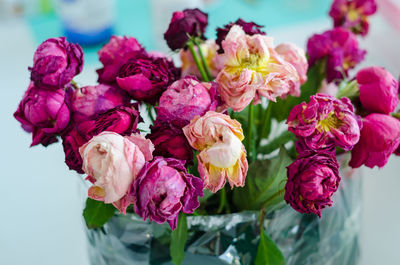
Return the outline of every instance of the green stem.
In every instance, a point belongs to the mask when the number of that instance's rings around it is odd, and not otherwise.
[[[250,164],[252,162],[253,158],[253,154],[252,149],[253,151],[252,144],[253,132],[254,114],[254,106],[252,102],[251,102],[249,106],[248,113],[248,124],[247,143],[246,149],[248,154]]]
[[[198,42],[196,40],[195,43],[197,47],[198,52],[200,56],[202,64],[205,70],[207,76],[210,81],[211,79],[212,81],[213,77],[210,72],[207,61],[206,60],[204,56],[200,46]]]
[[[207,75],[202,64],[201,63],[197,54],[194,48],[194,45],[192,41],[188,41],[187,44],[188,47],[190,51],[198,69],[202,77],[202,78],[205,82],[209,82],[211,80],[209,80]]]
[[[264,207],[263,209],[260,210],[259,221],[259,225],[260,233],[263,233],[264,232],[263,223],[264,225],[264,220],[266,215],[266,211]]]
[[[268,144],[264,146],[259,147],[258,152],[264,154],[264,155],[269,154],[276,150],[277,149],[282,145],[283,145],[292,140],[295,140],[295,138],[294,134],[289,131],[284,131],[282,134],[275,138]]]
[[[217,213],[221,213],[224,208],[226,204],[226,194],[225,187],[223,187],[220,191],[220,200],[219,207],[217,211]]]
[[[270,102],[269,102],[266,110],[264,114],[264,117],[263,122],[261,126],[261,130],[258,135],[256,144],[257,148],[259,147],[260,143],[263,138],[267,139],[269,135],[270,131],[271,123],[272,105],[274,103]]]

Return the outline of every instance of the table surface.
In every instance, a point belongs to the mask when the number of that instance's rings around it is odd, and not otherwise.
[[[0,264],[15,265],[13,264],[53,265],[88,264],[85,236],[81,216],[83,205],[80,187],[80,178],[76,173],[69,171],[64,163],[64,155],[60,144],[51,145],[46,149],[42,147],[28,148],[31,141],[30,135],[23,132],[16,120],[12,116],[29,82],[28,66],[32,64],[32,56],[39,38],[32,26],[32,21],[20,20],[14,20],[0,23],[0,87],[2,94],[0,98],[0,144],[0,157],[2,190],[0,197],[3,203],[0,224]],[[400,157],[392,157],[385,169],[364,169],[364,206],[361,242],[362,258],[361,264],[400,264],[400,254],[398,250],[400,245],[400,210],[398,195],[400,163]],[[394,75],[399,76],[400,64],[398,53],[400,45],[400,33],[389,27],[380,15],[373,18],[371,33],[361,44],[368,48],[369,54],[364,65],[376,64],[387,67]],[[276,43],[290,41],[304,47],[307,37],[313,32],[320,32],[330,27],[330,20],[316,17],[313,21],[300,22],[295,25],[275,26],[268,27],[268,34],[275,37]],[[89,60],[84,69],[84,73],[77,77],[78,83],[86,85],[95,83],[96,77],[94,70],[98,67],[98,62]]]

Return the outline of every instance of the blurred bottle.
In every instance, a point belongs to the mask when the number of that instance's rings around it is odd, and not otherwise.
[[[63,24],[65,35],[69,41],[83,45],[93,45],[105,42],[110,38],[113,33],[113,29],[115,21],[115,0],[56,0],[56,11],[59,15]]]
[[[21,0],[0,0],[0,21],[3,21],[22,16],[23,10],[23,1]]]
[[[24,16],[29,17],[48,14],[53,11],[52,6],[52,0],[0,0],[0,20],[4,20],[16,18],[20,18]]]

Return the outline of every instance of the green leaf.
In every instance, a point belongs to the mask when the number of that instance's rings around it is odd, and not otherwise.
[[[284,131],[282,134],[275,138],[269,143],[266,145],[262,146],[258,148],[258,152],[262,154],[270,154],[281,146],[285,144],[290,141],[294,141],[296,138],[294,134],[292,132],[288,131]]]
[[[260,238],[259,244],[258,246],[257,253],[254,265],[283,265],[285,262],[284,257],[282,253],[278,247],[270,237],[265,232],[262,226],[261,225]]]
[[[83,214],[86,224],[89,229],[96,228],[100,228],[114,216],[115,208],[114,206],[110,204],[106,204],[102,201],[98,201],[88,198],[86,202],[86,206],[83,212]]]
[[[325,74],[325,62],[321,61],[323,62],[318,63],[310,68],[307,74],[307,82],[300,87],[301,93],[300,97],[289,96],[285,99],[277,99],[277,103],[269,102],[274,105],[272,107],[272,115],[277,121],[281,121],[286,120],[290,112],[295,105],[299,104],[304,101],[308,102],[310,97],[311,96],[317,93]]]
[[[282,145],[278,156],[270,160],[258,160],[250,164],[244,188],[235,188],[233,191],[233,201],[236,207],[240,210],[258,210],[264,208],[266,208],[269,212],[283,204],[284,187],[286,180],[286,168],[292,161],[285,148]]]
[[[170,256],[171,254],[172,262],[176,265],[180,265],[184,259],[185,254],[184,251],[186,241],[188,236],[188,232],[186,215],[182,213],[180,213],[178,220],[177,228],[171,233]]]

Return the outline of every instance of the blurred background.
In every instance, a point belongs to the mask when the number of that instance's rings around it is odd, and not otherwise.
[[[64,155],[60,144],[51,145],[46,149],[40,146],[29,149],[32,137],[24,132],[12,115],[29,83],[28,66],[32,65],[32,59],[35,48],[47,38],[64,35],[71,41],[82,43],[85,54],[85,64],[83,72],[76,79],[79,85],[95,84],[97,78],[95,70],[100,67],[96,52],[112,34],[134,36],[149,50],[160,50],[169,53],[161,35],[167,28],[172,12],[189,7],[201,7],[209,14],[208,38],[215,38],[215,28],[235,20],[239,17],[265,26],[265,31],[275,38],[275,43],[292,42],[302,47],[313,33],[320,32],[330,28],[332,24],[327,14],[331,3],[329,0],[114,0],[0,0],[0,109],[0,169],[2,210],[0,216],[0,265],[29,264],[52,265],[89,264],[86,248],[86,238],[81,217],[84,201],[81,188],[82,178],[68,169],[64,162]],[[400,264],[400,209],[398,195],[400,184],[400,157],[392,157],[385,169],[363,169],[363,213],[361,241],[361,264]],[[400,0],[378,0],[378,13],[372,17],[369,35],[360,41],[360,46],[368,50],[367,58],[361,66],[378,65],[385,67],[395,76],[400,75]]]

